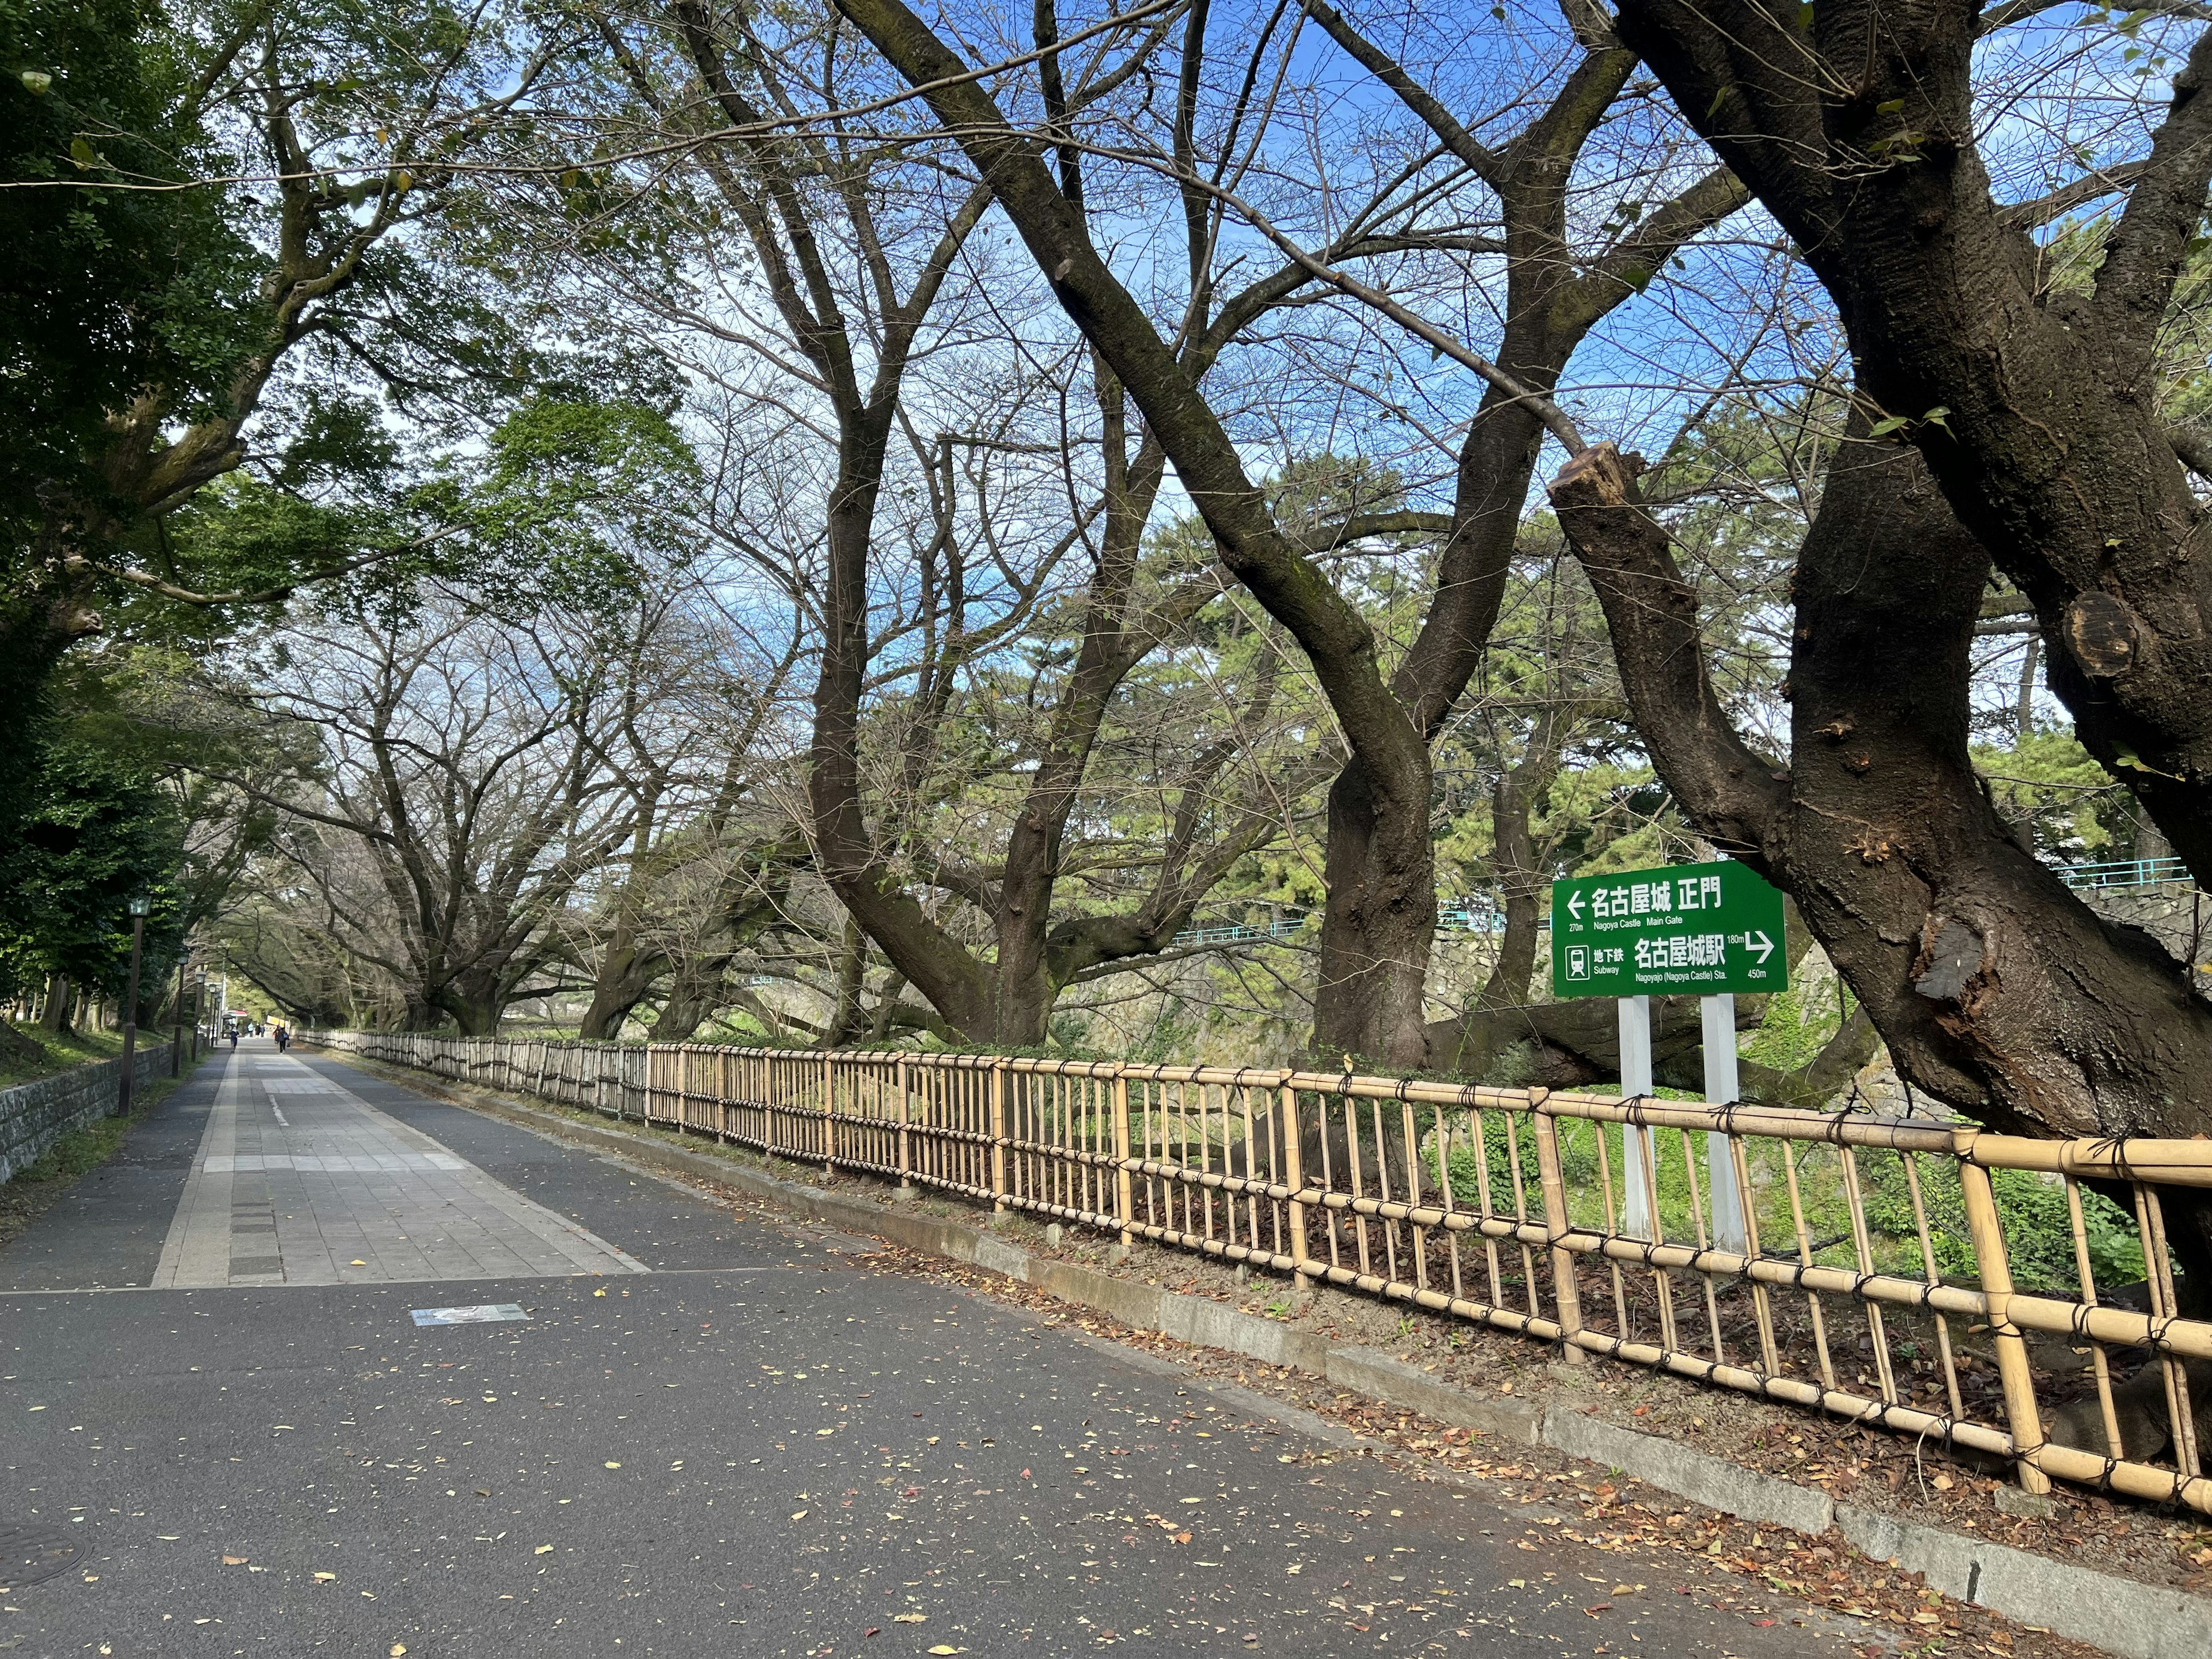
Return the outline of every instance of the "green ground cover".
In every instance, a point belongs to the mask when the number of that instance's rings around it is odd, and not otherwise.
[[[38,1046],[43,1057],[37,1059],[0,1051],[0,1089],[40,1079],[79,1065],[117,1057],[121,1048],[120,1032],[100,1031],[76,1031],[56,1035],[34,1025],[18,1025],[13,1029]],[[162,1036],[156,1034],[152,1040],[159,1042]]]

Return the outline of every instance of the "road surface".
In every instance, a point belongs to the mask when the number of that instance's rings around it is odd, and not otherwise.
[[[328,1060],[250,1042],[214,1056],[98,1171],[0,1254],[6,1373],[0,1380],[0,1650],[13,1655],[641,1656],[1131,1652],[1833,1654],[1881,1644],[1869,1628],[1768,1600],[1767,1624],[1686,1593],[1682,1558],[1601,1553],[1554,1538],[1528,1548],[1532,1510],[1402,1477],[1342,1449],[1343,1431],[1279,1403],[921,1279],[869,1272],[863,1242],[763,1224],[631,1170]],[[520,1318],[422,1326],[416,1311],[505,1307]]]

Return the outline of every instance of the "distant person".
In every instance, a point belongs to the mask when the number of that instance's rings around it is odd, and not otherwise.
[[[228,1033],[231,1048],[234,1053],[237,1049],[239,1040],[239,1031],[236,1027],[232,1027]]]
[[[287,1050],[291,1039],[288,1028],[282,1024],[274,1028],[273,1034],[280,1054]]]

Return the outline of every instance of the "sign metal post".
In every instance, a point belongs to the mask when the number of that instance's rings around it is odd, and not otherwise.
[[[1721,1105],[1735,1102],[1740,1095],[1735,995],[1726,993],[1701,998],[1705,1096],[1709,1102]],[[1747,1252],[1747,1237],[1741,1193],[1736,1183],[1728,1135],[1714,1131],[1706,1137],[1711,1197],[1709,1213],[1713,1244],[1717,1249],[1741,1254]]]
[[[1611,995],[1619,1004],[1623,1099],[1650,1095],[1653,1088],[1650,1002],[1652,994],[1692,994],[1700,996],[1705,1097],[1716,1104],[1734,1102],[1740,1091],[1734,1008],[1736,994],[1781,992],[1789,983],[1782,895],[1740,862],[1723,861],[1572,878],[1554,884],[1552,900],[1552,943],[1554,994],[1562,999]],[[1726,1136],[1717,1132],[1708,1136],[1711,1235],[1717,1248],[1741,1252],[1745,1248],[1746,1228]],[[1650,1132],[1631,1127],[1624,1133],[1625,1233],[1650,1237]]]
[[[1620,997],[1618,1003],[1622,1097],[1624,1101],[1650,1095],[1653,1090],[1650,995]],[[1631,1124],[1623,1126],[1623,1173],[1626,1189],[1622,1231],[1631,1237],[1650,1238],[1652,1233],[1645,1166],[1652,1146],[1649,1129]]]

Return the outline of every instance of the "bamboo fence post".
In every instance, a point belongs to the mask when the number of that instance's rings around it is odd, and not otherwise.
[[[896,1062],[897,1115],[896,1149],[897,1163],[902,1187],[910,1187],[912,1183],[912,1167],[910,1140],[910,1113],[908,1087],[908,1061],[902,1054]]]
[[[997,1058],[993,1059],[988,1099],[991,1147],[991,1176],[994,1212],[1006,1211],[1006,1194],[1007,1191],[1005,1120],[1005,1061]]]
[[[1112,1103],[1115,1155],[1117,1161],[1115,1194],[1117,1217],[1121,1223],[1120,1243],[1125,1249],[1133,1243],[1133,1192],[1132,1171],[1128,1166],[1132,1144],[1127,1083],[1122,1066],[1117,1063],[1113,1079]]]
[[[1571,1227],[1554,1121],[1547,1109],[1549,1091],[1540,1088],[1528,1091],[1538,1158],[1540,1189],[1554,1279],[1554,1297],[1564,1345],[1564,1358],[1571,1366],[1586,1364],[1587,1355],[1572,1339],[1583,1329],[1573,1253],[1561,1243]]]
[[[1289,1079],[1295,1074],[1287,1069],[1282,1073],[1279,1088],[1279,1105],[1284,1153],[1283,1171],[1285,1183],[1292,1195],[1288,1201],[1290,1244],[1294,1272],[1303,1284],[1307,1274],[1308,1265],[1306,1206],[1295,1195],[1304,1188],[1296,1093]]]
[[[2008,1422],[2016,1454],[2024,1454],[2042,1446],[2043,1436],[2024,1340],[2008,1315],[2013,1290],[2003,1235],[1987,1169],[1962,1158],[1960,1168],[1963,1199],[1978,1265]],[[2016,1458],[2021,1486],[2031,1493],[2042,1494],[2050,1491],[2050,1478],[2023,1455]]]
[[[823,1057],[822,1087],[824,1122],[824,1169],[834,1172],[836,1159],[836,1090],[834,1057],[826,1049]]]

